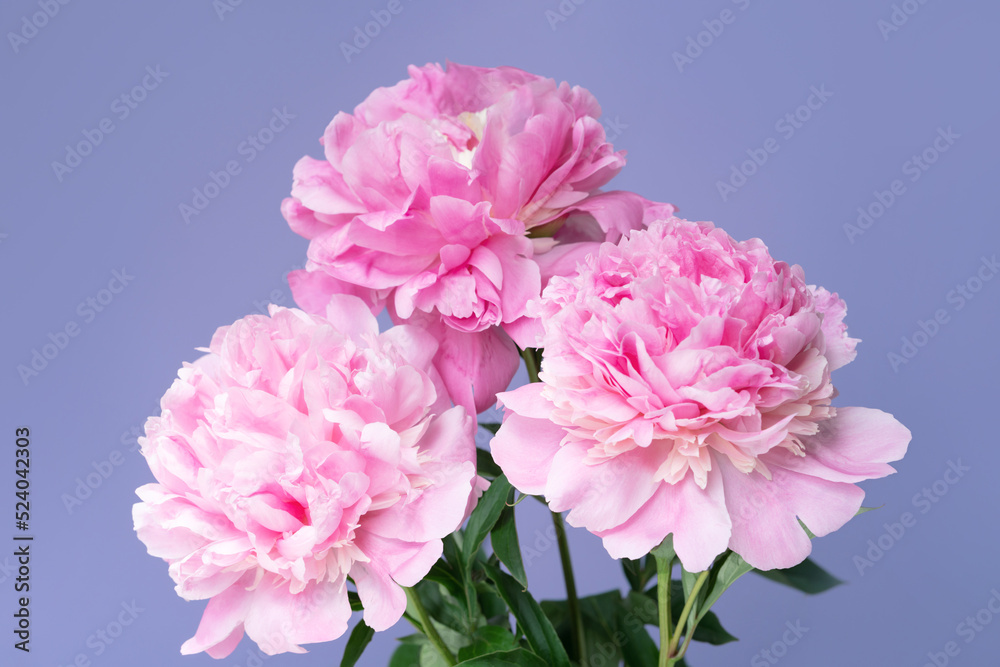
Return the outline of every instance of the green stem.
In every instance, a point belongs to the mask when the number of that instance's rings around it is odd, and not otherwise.
[[[693,636],[696,627],[698,622],[696,619],[690,626],[686,635],[684,641],[679,650],[676,657],[678,660],[684,656]]]
[[[711,570],[706,570],[699,575],[695,583],[678,620],[676,631],[670,643],[669,649],[671,654],[675,652],[678,646],[686,622],[700,590],[708,579]],[[693,634],[694,621],[689,632]]]
[[[539,372],[538,361],[536,355],[536,350],[533,348],[527,348],[522,350],[521,355],[525,362],[527,373],[529,377],[529,382],[540,382],[538,374]]]
[[[579,665],[588,666],[586,646],[586,640],[583,628],[583,622],[577,593],[567,537],[561,514],[555,512],[551,512],[556,532],[565,583],[567,598],[567,606],[571,624],[573,642],[577,647]]]
[[[417,611],[423,628],[422,629],[424,633],[435,647],[447,665],[452,666],[456,664],[456,660],[454,656],[450,651],[434,626],[417,592],[411,588],[404,588],[408,599]]]
[[[671,574],[673,563],[673,558],[666,558],[655,556],[657,567],[657,590],[659,621],[660,644],[659,667],[668,667],[674,663],[670,658],[670,653],[669,649],[672,632],[672,626],[670,600]]]

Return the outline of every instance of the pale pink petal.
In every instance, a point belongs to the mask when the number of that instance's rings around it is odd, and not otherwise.
[[[639,558],[660,544],[666,535],[672,533],[674,547],[686,569],[696,572],[708,569],[715,558],[729,547],[732,523],[724,501],[723,485],[720,473],[709,474],[707,487],[703,490],[689,477],[674,485],[661,484],[654,495],[626,522],[614,528],[597,533],[613,558]]]
[[[246,617],[245,627],[247,635],[256,642],[265,653],[273,655],[285,652],[305,653],[302,644],[330,641],[343,635],[346,631],[351,613],[345,581],[308,584],[302,592],[290,593],[288,583],[272,577],[265,577],[253,591],[252,606]]]
[[[356,562],[352,568],[351,575],[355,582],[358,594],[364,607],[364,619],[366,624],[374,630],[379,631],[385,630],[394,625],[402,616],[406,608],[406,596],[400,585],[393,581],[385,567],[378,563],[368,563]]]
[[[185,642],[181,648],[181,654],[191,654],[205,651],[215,658],[224,658],[233,651],[244,633],[244,622],[251,606],[253,594],[246,589],[253,581],[253,576],[248,574],[225,591],[211,599],[206,607],[195,636]]]

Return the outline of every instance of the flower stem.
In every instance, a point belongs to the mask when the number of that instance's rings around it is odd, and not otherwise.
[[[422,625],[422,629],[424,633],[435,647],[447,665],[452,666],[456,664],[456,660],[454,656],[447,647],[445,643],[433,624],[417,592],[411,588],[404,588],[408,599],[417,611]]]
[[[529,382],[540,382],[538,374],[539,373],[538,360],[536,354],[536,350],[533,348],[527,348],[522,350],[521,355],[525,362],[527,373],[529,377]]]
[[[657,590],[659,621],[660,644],[659,667],[668,667],[674,663],[670,658],[670,647],[672,631],[670,600],[671,572],[673,564],[673,558],[667,558],[656,556],[657,572]]]
[[[567,607],[570,618],[573,642],[577,647],[579,665],[588,666],[585,634],[584,633],[582,616],[579,603],[566,533],[561,514],[555,512],[551,512],[556,532],[564,576],[567,598]]]
[[[694,585],[678,620],[676,631],[670,643],[669,650],[672,655],[676,651],[688,617],[701,589],[709,577],[710,570],[706,570],[699,575]],[[689,631],[692,635],[695,623],[693,620]]]

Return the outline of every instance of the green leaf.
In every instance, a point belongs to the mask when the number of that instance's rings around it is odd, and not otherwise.
[[[475,616],[471,617],[466,603],[464,587],[457,595],[453,595],[444,587],[425,579],[420,582],[414,587],[428,613],[435,622],[435,627],[445,626],[463,638],[474,630],[478,617],[478,611],[474,607]],[[411,615],[418,616],[415,612],[411,610]],[[465,642],[459,645],[468,644],[467,637]],[[443,637],[447,631],[441,631]]]
[[[622,558],[622,566],[624,574],[632,591],[641,591],[645,588],[642,584],[642,574],[643,568],[642,563],[642,559],[635,560],[626,558]]]
[[[483,494],[468,520],[465,531],[463,549],[464,566],[470,568],[483,541],[493,528],[504,509],[512,487],[505,476],[501,475],[492,482],[489,489]]]
[[[520,548],[515,522],[514,508],[510,506],[505,506],[502,511],[499,518],[491,531],[491,542],[494,553],[507,568],[513,577],[526,589],[528,586],[527,577]]]
[[[701,572],[688,572],[682,565],[681,570],[682,598],[680,598],[682,605],[681,609],[676,615],[677,619],[683,610],[683,605],[691,595],[696,582]],[[705,596],[705,586],[699,592],[693,605],[692,606],[689,619],[697,619],[701,601]],[[674,599],[672,590],[672,600]]]
[[[768,579],[811,595],[821,593],[844,583],[829,573],[810,559],[808,558],[801,563],[788,569],[776,569],[767,571],[753,570],[758,574]]]
[[[454,596],[460,598],[463,596],[463,585],[459,575],[455,572],[454,568],[442,559],[439,559],[424,578],[444,586],[447,591]]]
[[[518,648],[517,640],[507,628],[493,625],[487,625],[477,629],[472,638],[472,644],[460,649],[458,653],[458,660],[463,661],[492,653],[512,650]]]
[[[494,461],[489,451],[477,447],[476,451],[477,461],[477,471],[479,475],[493,479],[503,474],[501,469]]]
[[[448,667],[448,664],[439,652],[435,646],[428,641],[422,644],[419,656],[419,663],[420,667]]]
[[[361,656],[363,652],[374,636],[375,631],[368,626],[362,619],[354,628],[346,645],[341,663],[341,667],[353,667]]]
[[[413,667],[420,664],[421,649],[424,643],[402,643],[394,652],[389,662],[388,667]]]
[[[632,613],[625,604],[619,603],[617,618],[617,629],[625,636],[620,647],[625,663],[629,667],[657,667],[659,650],[646,630],[645,625],[640,615]]]
[[[501,423],[490,422],[492,423],[479,423],[478,426],[485,429],[485,430],[489,431],[495,435],[498,431],[501,426]]]
[[[579,600],[587,653],[590,658],[590,662],[617,665],[623,659],[620,647],[622,637],[615,637],[615,617],[621,598],[617,589],[596,595],[586,597]],[[564,646],[572,646],[573,634],[567,600],[546,600],[541,602],[540,606],[550,620]],[[595,659],[599,654],[601,659]]]
[[[649,625],[658,626],[659,620],[658,609],[656,599],[656,588],[652,588],[652,596],[635,591],[630,591],[626,596],[624,603],[628,612],[643,622],[644,625]]]
[[[856,516],[874,510],[879,509],[882,507],[880,506],[878,507],[861,507],[855,515]]]
[[[622,560],[622,565],[625,576],[632,590],[640,593],[645,590],[650,581],[655,578],[657,569],[655,556],[648,555],[640,559],[635,560],[624,558]]]
[[[509,625],[509,611],[506,604],[498,594],[494,585],[489,580],[477,581],[475,587],[479,604],[482,611],[485,622],[492,625],[499,625],[504,626]]]
[[[485,564],[484,567],[488,576],[497,586],[497,590],[508,606],[517,621],[519,630],[524,634],[532,650],[548,664],[554,667],[570,667],[569,658],[554,628],[536,601],[523,589],[518,581],[492,564]]]
[[[623,659],[631,667],[657,667],[658,649],[645,628],[649,614],[644,604],[636,604],[631,600],[623,600],[619,591],[614,590],[596,595],[581,598],[579,602],[584,626],[584,637],[590,664],[618,665]],[[564,643],[570,642],[572,633],[566,600],[542,601],[541,607],[549,617]],[[628,595],[639,595],[645,602],[650,601],[637,593],[632,592]],[[655,603],[653,613],[655,622]]]
[[[352,612],[353,611],[363,611],[363,606],[357,593],[353,591],[348,591],[348,597]]]
[[[753,568],[735,552],[727,549],[716,561],[712,567],[712,572],[705,587],[706,593],[700,604],[699,617],[703,617],[711,607],[718,599],[734,582]]]
[[[462,667],[548,667],[548,663],[534,653],[521,648],[508,651],[495,652],[457,663]]]

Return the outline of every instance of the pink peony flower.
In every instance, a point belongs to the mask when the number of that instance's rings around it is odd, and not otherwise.
[[[508,67],[490,69],[449,64],[447,72],[438,65],[409,68],[410,78],[390,87],[376,90],[350,114],[338,113],[323,135],[324,159],[302,158],[295,167],[292,193],[281,209],[292,229],[310,241],[306,268],[289,275],[296,302],[309,312],[321,312],[330,294],[345,293],[362,297],[376,313],[387,305],[395,322],[413,321],[441,333],[437,365],[455,402],[480,412],[494,402],[495,393],[506,387],[517,367],[518,355],[510,336],[524,318],[527,301],[538,296],[546,276],[543,268],[566,266],[564,244],[618,240],[623,232],[642,225],[646,201],[630,192],[597,193],[624,166],[624,154],[613,150],[598,119],[600,107],[589,92]]]
[[[368,308],[357,298],[341,295],[330,300],[325,318],[271,305],[270,316],[251,315],[217,331],[207,355],[184,367],[161,401],[162,415],[148,419],[141,449],[159,483],[142,486],[133,512],[135,529],[151,554],[165,559],[179,595],[187,600],[210,598],[195,636],[183,644],[182,653],[207,652],[218,659],[230,654],[245,632],[267,653],[304,652],[300,644],[333,640],[345,632],[351,612],[346,584],[350,575],[364,604],[364,621],[375,630],[386,630],[400,618],[407,605],[402,587],[415,585],[442,553],[442,538],[458,528],[475,499],[474,422],[462,407],[451,407],[430,363],[438,345],[425,331],[403,325],[381,334]]]
[[[887,463],[903,457],[911,434],[884,411],[856,407],[834,408],[830,372],[855,358],[856,340],[846,336],[844,303],[834,294],[805,284],[801,268],[772,260],[761,240],[738,242],[710,224],[670,218],[615,244],[604,244],[573,278],[552,278],[537,306],[544,330],[536,345],[544,347],[541,381],[497,396],[506,409],[504,422],[491,445],[494,458],[516,487],[526,494],[544,494],[554,511],[570,510],[567,521],[599,535],[612,557],[641,558],[672,532],[678,556],[689,571],[705,570],[728,547],[759,569],[787,568],[804,560],[812,545],[799,520],[817,535],[829,534],[856,514],[865,493],[854,483],[894,472]]]

